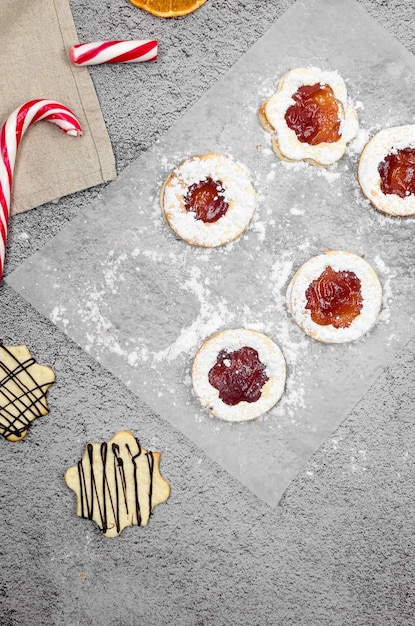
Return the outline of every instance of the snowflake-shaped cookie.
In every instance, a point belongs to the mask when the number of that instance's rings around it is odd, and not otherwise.
[[[19,441],[26,436],[30,423],[36,418],[49,413],[46,399],[46,392],[55,380],[55,374],[50,367],[38,364],[25,345],[11,346],[0,344],[0,434],[10,441]]]
[[[148,451],[141,447],[138,440],[129,430],[116,433],[108,442],[86,444],[82,459],[75,465],[68,468],[65,473],[65,483],[75,492],[77,499],[76,512],[78,516],[95,521],[105,536],[110,537],[118,536],[124,528],[135,525],[142,526],[147,525],[154,506],[167,500],[170,493],[170,486],[160,473],[159,465],[161,453]]]

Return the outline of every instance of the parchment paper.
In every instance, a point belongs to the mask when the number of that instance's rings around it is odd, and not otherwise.
[[[262,499],[273,506],[313,452],[334,431],[384,367],[414,332],[413,248],[414,220],[395,220],[379,214],[363,199],[356,178],[359,151],[368,135],[385,126],[414,121],[415,59],[352,0],[311,1],[294,5],[213,89],[209,91],[159,143],[125,170],[92,208],[7,278],[7,282],[166,419]],[[303,64],[338,70],[347,81],[349,92],[359,111],[362,134],[339,164],[329,170],[281,163],[270,149],[270,136],[261,129],[257,115],[258,105],[275,90],[280,74]],[[225,153],[248,165],[260,201],[255,220],[244,237],[223,248],[208,250],[197,249],[175,238],[161,216],[158,199],[161,186],[171,168],[187,156],[214,150]],[[208,416],[193,396],[190,378],[191,359],[201,342],[215,330],[243,326],[256,328],[270,335],[282,348],[288,363],[287,390],[277,407],[254,422],[233,425]],[[285,306],[285,290],[292,274],[305,260],[327,248],[347,250],[363,255],[377,271],[384,288],[384,305],[378,324],[368,335],[353,344],[332,346],[320,344],[305,336],[290,317]]]

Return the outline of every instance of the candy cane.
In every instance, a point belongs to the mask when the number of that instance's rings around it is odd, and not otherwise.
[[[69,51],[69,55],[71,62],[75,65],[80,66],[111,63],[121,63],[151,61],[157,60],[158,44],[157,40],[129,40],[121,40],[117,41],[103,41],[72,45]]]
[[[30,125],[41,120],[52,122],[69,135],[75,136],[83,134],[78,120],[69,108],[57,102],[44,99],[38,99],[27,102],[12,112],[1,128],[0,135],[0,256],[0,280],[2,279],[10,209],[10,203],[13,173],[18,146],[25,132]]]

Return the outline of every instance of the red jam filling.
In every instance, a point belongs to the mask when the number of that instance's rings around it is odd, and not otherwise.
[[[396,194],[402,198],[406,196],[415,194],[415,148],[406,148],[397,151],[386,156],[384,160],[379,164],[378,169],[381,179],[381,191],[385,194]]]
[[[359,315],[362,308],[361,282],[354,272],[350,271],[334,271],[329,265],[320,276],[320,277],[312,282],[307,289],[306,294],[307,303],[306,309],[310,310],[312,320],[319,325],[327,325],[331,324],[336,328],[347,328],[355,318]]]
[[[220,181],[216,181],[209,177],[204,180],[193,184],[189,187],[184,200],[185,209],[194,213],[196,218],[206,223],[210,223],[215,222],[221,218],[227,211],[229,206],[224,197],[224,189]]]
[[[261,396],[263,386],[268,380],[265,370],[265,366],[259,359],[258,352],[254,349],[250,347],[243,347],[233,352],[228,352],[224,349],[218,354],[216,363],[209,372],[208,377],[210,384],[218,390],[220,399],[226,404],[232,406],[237,404],[242,401],[251,403],[257,401]]]
[[[285,120],[289,128],[295,132],[299,141],[305,143],[314,145],[324,142],[332,143],[338,141],[341,136],[340,130],[339,107],[332,88],[328,85],[322,85],[319,83],[311,86],[305,85],[299,88],[293,96],[295,103],[287,109],[285,116]]]

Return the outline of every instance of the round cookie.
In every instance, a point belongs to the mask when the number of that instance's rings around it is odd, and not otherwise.
[[[204,155],[192,156],[180,163],[169,175],[163,186],[160,197],[160,203],[166,221],[175,234],[192,245],[204,247],[216,247],[237,239],[249,226],[255,211],[257,202],[255,192],[245,167],[226,156],[214,153],[209,153]]]
[[[346,86],[344,81],[337,72],[322,70],[316,67],[295,68],[287,73],[281,78],[275,93],[263,103],[259,109],[259,119],[264,129],[272,134],[272,147],[280,159],[292,162],[304,160],[314,165],[327,167],[338,161],[344,154],[348,143],[356,136],[358,129],[358,122],[357,115],[348,98]],[[339,137],[336,141],[323,141],[312,144],[300,140],[295,130],[289,127],[286,120],[287,111],[296,103],[294,97],[299,90],[307,86],[311,87],[316,85],[327,86],[332,90],[333,100],[338,109]]]
[[[370,139],[363,150],[359,160],[358,173],[358,180],[363,194],[367,197],[377,210],[388,215],[399,217],[415,216],[415,195],[411,193],[402,197],[395,193],[383,193],[381,186],[381,175],[379,171],[379,167],[389,155],[397,154],[399,151],[411,148],[415,150],[415,125],[403,125],[405,126],[392,127],[381,130]],[[413,174],[409,173],[413,179]]]
[[[325,253],[312,258],[299,268],[293,277],[287,289],[286,296],[287,307],[296,322],[305,333],[315,340],[327,343],[344,343],[356,340],[369,331],[376,322],[382,303],[382,289],[377,274],[373,269],[362,257],[346,251],[326,251]],[[358,299],[359,305],[346,326],[341,327],[341,318],[338,322],[334,314],[332,323],[317,323],[313,320],[306,293],[314,281],[319,281],[326,271],[345,275],[356,284],[360,283],[359,288],[359,293],[350,293],[350,298]],[[323,307],[329,308],[331,298],[336,297],[336,284],[324,286]]]
[[[279,400],[284,392],[286,377],[286,363],[281,349],[266,335],[254,330],[240,328],[225,330],[214,334],[204,342],[195,355],[192,367],[192,381],[195,394],[202,406],[207,408],[211,414],[226,421],[241,422],[254,419],[270,410]]]

